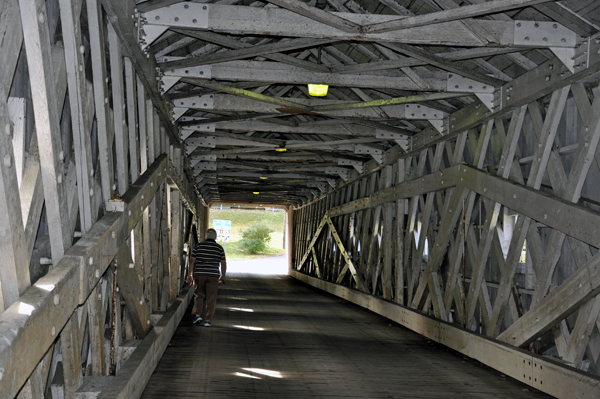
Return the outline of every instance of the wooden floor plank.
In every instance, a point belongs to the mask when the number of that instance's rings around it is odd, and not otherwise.
[[[285,276],[264,276],[238,273],[230,275],[226,285],[220,287],[217,308],[212,328],[194,326],[189,312],[184,318],[146,388],[142,398],[370,398],[544,398],[548,397],[472,360],[464,358],[384,318]]]

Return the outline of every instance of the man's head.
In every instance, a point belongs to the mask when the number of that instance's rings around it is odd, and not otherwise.
[[[217,236],[217,233],[215,229],[211,228],[209,228],[206,233],[206,237],[207,239],[211,239],[216,240]]]

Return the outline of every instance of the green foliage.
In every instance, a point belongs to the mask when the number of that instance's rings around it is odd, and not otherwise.
[[[241,243],[245,250],[252,254],[255,254],[263,252],[267,249],[268,244],[271,239],[270,233],[274,231],[271,228],[264,224],[255,224],[250,227],[242,232],[242,236]]]
[[[228,243],[220,242],[225,248],[228,260],[253,259],[259,257],[280,255],[287,253],[283,244],[284,234],[284,212],[277,212],[257,210],[218,209],[218,205],[210,209],[209,220],[209,226],[213,226],[213,219],[231,220],[232,224]],[[266,225],[272,229],[271,240],[267,249],[259,254],[252,254],[242,246],[241,241],[243,231],[258,223]]]

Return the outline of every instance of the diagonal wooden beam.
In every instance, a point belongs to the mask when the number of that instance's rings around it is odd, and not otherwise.
[[[311,253],[311,250],[315,244],[317,240],[320,233],[327,222],[327,216],[324,216],[318,226],[313,235],[313,237],[310,242],[301,260],[298,264],[299,269],[304,263],[307,259]]]
[[[500,86],[505,83],[504,81],[464,69],[464,68],[452,62],[447,61],[442,58],[411,45],[399,43],[390,43],[381,41],[380,44],[390,49],[410,56],[449,72],[455,73],[462,76],[467,77],[491,86]]]
[[[380,107],[418,102],[453,98],[464,97],[466,93],[429,93],[425,94],[421,94],[409,96],[384,99],[360,102],[353,102],[337,104],[323,105],[317,105],[310,107],[310,110],[314,112],[319,112],[350,109]]]
[[[293,12],[311,19],[336,28],[349,33],[356,33],[360,32],[362,27],[361,25],[340,17],[332,13],[307,5],[307,4],[297,0],[267,0],[268,2],[279,6]]]
[[[173,29],[173,31],[179,33],[202,40],[217,44],[228,48],[239,49],[252,48],[253,45],[216,33],[212,32],[181,29]],[[288,55],[276,53],[264,54],[265,58],[310,70],[322,72],[330,72],[330,68],[326,66],[307,61]]]
[[[534,309],[529,311],[498,336],[497,339],[518,347],[526,345],[550,329],[557,323],[573,312],[586,302],[593,298],[600,293],[600,254],[597,254],[571,275],[558,287],[548,294],[542,303]]]
[[[240,49],[219,52],[214,54],[197,56],[169,62],[159,63],[159,67],[164,69],[181,68],[194,66],[207,65],[224,62],[231,61],[260,56],[264,56],[275,53],[286,51],[301,49],[307,47],[314,47],[335,42],[335,40],[325,39],[301,38],[296,39],[282,40],[272,43],[239,48]]]
[[[64,179],[64,167],[61,137],[55,132],[60,132],[60,117],[57,102],[58,97],[54,79],[54,69],[52,61],[49,30],[46,20],[47,14],[45,3],[40,0],[20,0],[21,19],[24,31],[24,41],[29,69],[39,151],[45,202],[47,212],[49,228],[54,233],[50,235],[53,263],[58,263],[64,253],[72,244],[72,238],[69,233],[68,205],[66,183]]]
[[[360,275],[357,270],[354,264],[348,254],[330,217],[326,216],[326,221],[330,228],[332,234],[337,244],[338,249],[345,260],[346,264],[344,270],[348,269],[351,273],[353,278],[357,285],[360,290],[364,292],[368,292],[367,284]],[[342,271],[338,277],[338,282],[340,277],[344,272]]]
[[[496,13],[543,3],[551,1],[552,0],[495,0],[482,3],[465,6],[458,8],[420,15],[412,17],[402,18],[386,22],[367,25],[363,27],[363,32],[368,33],[387,32],[397,30],[413,28],[428,25],[458,20]]]

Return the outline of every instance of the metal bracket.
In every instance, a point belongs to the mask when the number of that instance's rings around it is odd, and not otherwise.
[[[333,179],[327,179],[327,183],[333,188],[337,188],[337,181]]]
[[[445,133],[444,132],[444,120],[429,120],[429,121],[434,128],[441,134]],[[406,150],[408,146],[408,140],[406,140],[406,144],[403,148]]]
[[[184,107],[196,109],[214,109],[214,95],[210,94],[211,95],[197,96],[191,97],[178,99],[174,101],[174,107]]]
[[[172,115],[173,121],[177,121],[189,108],[185,107],[173,107],[172,110]]]
[[[199,147],[195,145],[191,145],[185,144],[185,151],[188,156],[197,148]]]
[[[161,90],[163,94],[170,90],[182,77],[190,77],[207,79],[211,79],[211,65],[205,65],[201,66],[197,66],[185,68],[169,69],[165,70],[161,78]]]
[[[214,123],[212,124],[205,124],[191,125],[185,126],[180,128],[181,138],[181,140],[185,141],[189,136],[195,132],[199,131],[202,132],[215,132],[216,127]]]
[[[571,48],[559,47],[551,47],[550,49],[554,54],[572,73],[578,72],[580,70],[589,66],[590,56],[592,52],[591,46],[595,42],[589,38],[585,38],[578,42],[575,47]]]
[[[194,174],[195,175],[197,180],[208,179],[216,179],[217,177],[217,173],[218,172],[214,171],[201,170]]]
[[[180,77],[176,76],[167,76],[163,75],[162,77],[161,75],[161,83],[160,88],[161,94],[164,94],[170,90],[180,79]]]
[[[139,40],[144,50],[149,46],[165,31],[170,27],[176,27],[198,29],[208,29],[209,5],[189,2],[184,2],[152,10],[141,14],[139,21],[140,27],[144,34],[140,36]]]
[[[408,142],[409,138],[408,136],[397,133],[389,132],[380,130],[376,130],[376,134],[375,137],[378,138],[382,138],[391,139],[395,141],[403,150],[407,151],[408,149]],[[439,121],[442,122],[443,125],[443,121]]]
[[[371,156],[379,165],[383,164],[383,151],[381,150],[374,149],[365,145],[355,144],[354,147],[354,153],[357,154],[367,154]]]
[[[488,109],[492,110],[494,98],[494,87],[453,73],[449,73],[447,79],[447,92],[463,92],[474,93],[484,104]],[[438,129],[440,133],[443,132]]]
[[[540,21],[532,21],[514,20],[514,44],[518,46],[539,47],[575,47],[577,36],[573,31],[556,22]]]
[[[201,66],[196,66],[183,68],[169,69],[165,70],[164,73],[165,76],[182,78],[180,77],[190,77],[207,79],[211,79],[212,75],[211,70],[211,65],[203,65]]]
[[[325,193],[327,191],[328,185],[326,182],[308,182],[307,185],[309,187],[315,187],[319,189],[322,193]]]
[[[192,157],[191,161],[196,161],[194,162],[203,161],[207,161],[216,162],[217,158],[217,156],[215,155],[198,155],[193,157]]]
[[[217,147],[216,146],[216,136],[202,136],[204,137],[199,137],[189,138],[186,140],[186,144],[190,146],[213,148]]]
[[[350,166],[354,167],[359,174],[363,174],[364,172],[364,163],[359,161],[350,160],[344,159],[338,159],[338,160],[337,164],[341,166]]]
[[[162,26],[143,24],[141,18],[139,24],[142,25],[138,31],[139,35],[138,40],[143,51],[147,53],[147,48],[167,30],[169,26]]]
[[[434,119],[443,119],[445,115],[444,112],[430,107],[419,104],[405,104],[404,109],[404,118],[407,119],[420,120],[427,119],[425,120]]]
[[[328,167],[323,171],[327,174],[336,174],[340,176],[344,182],[347,182],[349,178],[348,175],[348,170],[344,168],[338,167]]]

